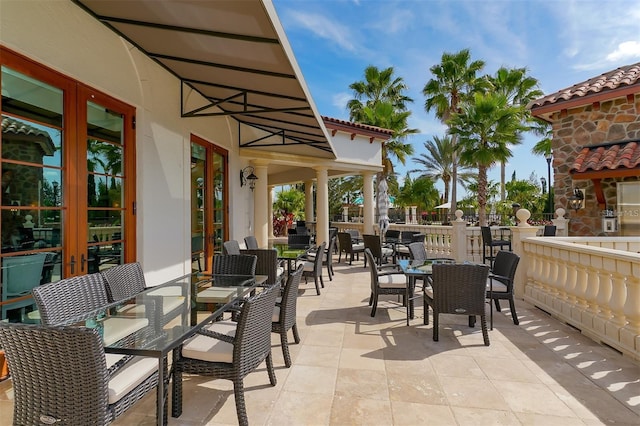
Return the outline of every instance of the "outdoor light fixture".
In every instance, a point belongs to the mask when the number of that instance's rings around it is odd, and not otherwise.
[[[575,188],[572,196],[568,197],[569,207],[570,207],[576,211],[576,212],[584,207],[584,190],[576,188]]]
[[[254,167],[248,166],[240,171],[240,177],[241,187],[247,185],[248,185],[252,192],[255,187],[255,183],[258,178],[254,173]]]
[[[548,189],[548,205],[549,213],[553,213],[551,186],[551,164],[553,157],[553,151],[550,150],[550,151],[545,154],[545,158],[547,163],[548,175],[547,179]]]

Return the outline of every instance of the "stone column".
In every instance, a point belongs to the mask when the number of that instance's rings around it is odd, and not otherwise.
[[[272,185],[268,185],[267,188],[268,200],[267,198],[268,210],[268,238],[270,238],[274,237],[273,228],[273,191],[275,187]]]
[[[568,236],[568,227],[569,219],[565,218],[564,216],[566,212],[564,208],[557,208],[555,214],[556,212],[557,217],[551,220],[556,227],[556,236]]]
[[[411,224],[410,208],[409,206],[405,206],[404,211],[405,209],[405,223],[409,224],[410,222]]]
[[[526,272],[528,268],[528,259],[524,255],[523,240],[530,237],[535,237],[538,229],[528,224],[527,221],[530,218],[531,214],[527,209],[521,209],[516,212],[516,216],[519,220],[518,226],[511,227],[511,231],[512,251],[521,257],[516,272],[514,286],[514,295],[520,298],[524,298],[524,291],[526,280]]]
[[[315,219],[315,215],[313,205],[313,180],[304,181],[305,189],[305,222],[313,222]],[[306,226],[309,227],[309,225]]]
[[[328,244],[329,226],[329,211],[328,188],[328,173],[326,167],[316,167],[317,186],[316,191],[317,214],[316,225],[316,245],[325,242]]]
[[[417,224],[417,206],[411,206],[411,224]]]
[[[462,220],[463,210],[456,210],[455,213],[456,219],[452,222],[453,232],[451,243],[451,249],[452,255],[457,262],[463,262],[467,260],[467,240],[466,236],[467,226],[466,221]]]
[[[363,201],[364,205],[363,209],[364,223],[364,234],[374,234],[374,191],[373,178],[374,174],[371,172],[363,172]]]
[[[349,210],[349,206],[347,205],[342,207],[343,211],[342,214],[343,222],[349,222],[349,218],[348,216]]]
[[[254,229],[253,233],[257,240],[259,247],[266,247],[268,244],[269,230],[267,217],[270,210],[268,200],[269,198],[267,165],[257,164],[254,167],[254,173],[258,178],[256,181],[255,188],[253,192],[254,208],[254,215],[253,219],[254,225]]]

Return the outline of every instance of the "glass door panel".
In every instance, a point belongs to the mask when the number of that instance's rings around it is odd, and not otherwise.
[[[34,308],[33,299],[11,302],[21,294],[28,294],[33,286],[58,280],[64,275],[61,267],[63,258],[62,227],[64,221],[63,160],[63,112],[64,94],[63,90],[28,76],[14,69],[3,65],[1,69],[2,96],[1,181],[0,231],[2,242],[0,251],[2,275],[2,286],[0,290],[2,306],[0,320],[23,321],[28,320]]]
[[[210,271],[214,254],[222,252],[222,243],[228,239],[228,224],[227,213],[228,209],[227,190],[227,173],[228,155],[227,151],[193,135],[191,141],[191,234],[192,270]]]
[[[92,101],[87,101],[87,132],[86,136],[87,198],[87,273],[93,273],[123,263],[125,258],[124,243],[124,178],[123,174],[124,154],[124,136],[125,120],[124,115]]]

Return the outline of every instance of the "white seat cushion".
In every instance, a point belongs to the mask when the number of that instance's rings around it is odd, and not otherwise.
[[[408,254],[410,253],[408,246],[402,245],[398,245],[396,251],[397,253]]]
[[[392,248],[382,247],[381,250],[382,255],[385,257],[390,256],[393,254],[393,250]]]
[[[488,279],[486,289],[488,292],[491,288],[491,283],[493,287],[492,290],[495,293],[500,293],[500,292],[504,293],[508,291],[507,285],[506,285],[499,281],[494,279],[495,280]]]
[[[272,317],[272,322],[279,322],[280,320],[280,306],[275,305]]]
[[[105,356],[107,369],[110,368],[119,361],[125,357],[125,355],[115,354],[109,353],[105,353]]]
[[[233,362],[233,345],[224,341],[202,335],[196,335],[182,346],[182,356],[188,358],[197,359],[210,362],[218,362],[229,363]],[[236,330],[237,323],[230,321],[219,321],[205,328],[206,329],[230,336],[234,338]]]
[[[110,345],[148,326],[149,322],[147,318],[134,318],[110,317],[103,320],[103,340],[106,345]]]
[[[181,286],[165,286],[148,292],[148,295],[155,296],[182,296],[183,294],[183,290]]]
[[[365,246],[364,247],[364,243],[358,243],[356,244],[352,244],[352,250],[364,250]]]
[[[314,270],[314,266],[315,266],[313,262],[310,262],[308,261],[304,263],[303,268],[304,271],[311,272]]]
[[[378,277],[380,287],[387,288],[406,288],[407,282],[405,274],[390,274],[388,275],[382,275]]]
[[[134,389],[139,385],[158,369],[158,361],[156,358],[144,357],[135,357],[124,365],[109,381],[108,385],[109,405],[118,401],[128,393]]]

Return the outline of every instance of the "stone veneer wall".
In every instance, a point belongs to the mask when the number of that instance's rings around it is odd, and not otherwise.
[[[593,104],[568,110],[563,116],[557,111],[553,116],[553,138],[552,142],[554,179],[554,206],[565,208],[571,219],[569,223],[569,235],[590,236],[602,234],[601,211],[596,198],[593,182],[589,180],[573,180],[569,172],[582,146],[633,139],[640,140],[640,94],[636,94],[631,103],[625,97],[601,102],[599,108],[594,108]],[[611,178],[602,179],[601,183],[607,206],[615,206],[617,202],[616,195],[616,182],[640,180],[640,176],[613,179]],[[567,198],[572,195],[573,188],[585,189],[585,208],[576,212],[568,207]]]

